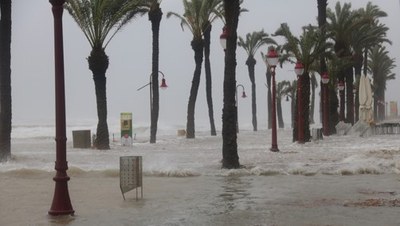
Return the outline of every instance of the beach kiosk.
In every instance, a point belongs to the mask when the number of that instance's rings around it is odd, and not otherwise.
[[[132,113],[127,112],[123,112],[122,114],[121,112],[121,145],[124,146],[131,146],[133,142],[132,135]]]

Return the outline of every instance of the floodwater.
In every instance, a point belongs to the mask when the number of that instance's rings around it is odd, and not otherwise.
[[[12,150],[13,157],[9,162],[0,164],[0,226],[23,226],[27,225],[42,226],[52,225],[95,226],[125,225],[184,226],[188,225],[243,226],[294,226],[355,226],[400,225],[400,140],[398,135],[373,136],[366,138],[355,136],[333,136],[301,145],[291,142],[291,130],[278,130],[280,153],[269,152],[271,133],[267,130],[257,131],[241,130],[238,136],[238,150],[241,164],[246,168],[235,170],[224,170],[220,168],[222,140],[221,136],[209,136],[207,131],[197,132],[196,139],[188,139],[176,136],[176,129],[161,131],[156,144],[148,144],[148,130],[138,134],[132,147],[121,146],[118,140],[111,144],[111,150],[104,151],[73,148],[71,138],[67,143],[68,174],[72,179],[68,182],[70,198],[76,215],[64,217],[51,217],[47,214],[51,206],[55,185],[54,178],[55,144],[50,127],[22,126],[13,129]],[[143,199],[136,200],[136,191],[125,193],[127,200],[123,199],[119,186],[119,160],[120,156],[143,156]]]
[[[128,198],[124,201],[119,189],[119,176],[100,172],[73,172],[69,184],[69,190],[72,204],[76,214],[72,216],[62,217],[51,217],[46,214],[51,205],[54,186],[50,173],[33,172],[27,173],[10,172],[0,174],[1,187],[0,200],[0,225],[158,225],[307,225],[388,225],[400,225],[398,214],[400,209],[400,177],[394,174],[380,175],[355,175],[349,176],[327,175],[303,176],[299,175],[249,176],[232,175],[224,176],[201,176],[177,178],[163,177],[144,177],[143,198],[136,201],[136,194],[134,190],[124,194]]]

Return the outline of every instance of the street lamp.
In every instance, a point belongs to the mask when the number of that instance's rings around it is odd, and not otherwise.
[[[156,126],[154,126],[152,125],[153,119],[154,116],[155,118],[155,113],[159,114],[157,113],[159,112],[155,112],[155,109],[153,97],[153,85],[152,80],[153,74],[150,74],[150,82],[137,89],[137,91],[139,91],[147,86],[149,86],[150,96],[149,94],[150,102],[149,100],[150,106],[150,130],[150,143],[155,143]],[[159,87],[164,90],[165,89],[168,87],[166,83],[164,72],[158,71],[158,75],[162,74],[161,84]],[[154,81],[157,82],[157,79]]]
[[[345,99],[344,101],[345,97],[344,95],[345,84],[343,80],[340,80],[338,83],[338,87],[340,99],[340,120],[343,121],[344,121],[344,111]]]
[[[277,143],[277,139],[276,112],[276,96],[275,77],[275,73],[276,65],[278,64],[279,58],[278,54],[275,49],[276,48],[270,48],[266,56],[266,59],[269,66],[271,70],[272,80],[272,139],[270,151],[275,152],[279,152],[278,146]]]
[[[227,44],[228,32],[226,26],[224,26],[223,29],[223,31],[221,35],[220,36],[220,43],[222,47],[224,50],[225,52]]]
[[[75,212],[72,207],[68,190],[68,182],[70,178],[67,174],[68,165],[66,151],[66,128],[65,105],[65,87],[64,74],[63,41],[62,19],[64,0],[50,0],[54,19],[54,43],[55,65],[55,113],[56,121],[55,119],[56,135],[55,139],[56,141],[56,159],[55,166],[56,174],[53,179],[55,182],[55,189],[52,204],[48,213],[53,216],[64,215],[73,215]]]
[[[323,72],[321,75],[321,81],[323,85],[323,127],[323,132],[324,136],[328,136],[330,132],[329,131],[329,89],[328,85],[329,81],[329,76],[327,72]]]
[[[298,59],[295,65],[295,72],[298,78],[298,83],[297,103],[298,107],[296,108],[298,109],[297,114],[297,128],[298,142],[300,143],[304,143],[304,119],[303,115],[302,96],[302,85],[301,76],[303,75],[304,71],[304,66],[301,62]]]
[[[238,94],[237,90],[239,86],[240,87],[242,88],[242,93],[241,97],[244,98],[248,97],[247,96],[245,92],[245,89],[243,85],[242,84],[238,84],[236,87],[236,91],[235,93],[236,99],[235,97],[236,109],[237,112],[236,117],[236,129],[237,133],[239,133],[238,118],[238,97],[237,92]]]

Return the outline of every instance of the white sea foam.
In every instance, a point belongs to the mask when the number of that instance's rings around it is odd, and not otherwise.
[[[110,128],[111,150],[103,151],[92,149],[80,149],[72,147],[71,131],[81,129],[91,129],[94,133],[95,124],[86,121],[67,127],[67,160],[71,171],[78,172],[109,172],[103,175],[112,175],[119,171],[119,156],[143,156],[143,167],[144,175],[166,177],[189,177],[203,175],[235,175],[244,176],[249,175],[264,176],[287,175],[299,175],[312,176],[317,174],[334,175],[375,174],[400,173],[400,142],[399,135],[374,136],[367,138],[362,138],[354,136],[331,136],[317,142],[309,142],[305,144],[298,144],[291,141],[291,129],[278,130],[278,143],[280,152],[276,153],[270,152],[270,131],[263,130],[256,132],[243,128],[238,135],[238,152],[243,169],[234,170],[221,170],[222,148],[222,138],[219,131],[219,136],[211,136],[205,128],[196,130],[196,139],[190,139],[177,136],[176,132],[181,126],[160,127],[156,144],[149,144],[149,128],[144,125],[136,127],[136,139],[131,147],[120,146],[118,126],[114,122]],[[50,172],[54,171],[55,152],[54,129],[52,125],[18,125],[13,127],[12,142],[12,153],[13,157],[10,161],[0,164],[0,172],[14,171],[29,172]],[[118,134],[114,138],[112,141],[112,134]]]

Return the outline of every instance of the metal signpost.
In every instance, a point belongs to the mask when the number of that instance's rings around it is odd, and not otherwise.
[[[124,199],[125,201],[125,195],[123,194],[134,189],[136,189],[136,200],[138,200],[138,189],[140,186],[141,190],[141,198],[143,198],[143,194],[142,173],[142,156],[122,156],[124,157],[120,157],[120,188]]]

